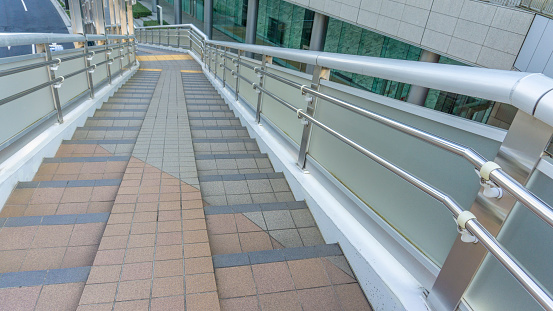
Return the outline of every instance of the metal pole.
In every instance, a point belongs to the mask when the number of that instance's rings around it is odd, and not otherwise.
[[[87,78],[90,91],[90,98],[94,98],[94,87],[92,74],[87,70],[86,73]],[[90,61],[86,58],[88,58],[88,41],[87,39],[84,43],[84,60],[85,66],[86,68],[90,67]]]
[[[256,114],[256,123],[260,123],[261,108],[262,102],[262,93],[260,90],[256,90],[258,93],[257,103]],[[263,55],[262,58],[262,70],[266,70],[266,66],[269,62],[270,65],[272,62],[272,58],[271,56]],[[263,87],[263,83],[264,77],[263,73],[258,72],[259,82],[258,86]]]
[[[328,25],[328,16],[319,13],[315,13],[314,17],[313,26],[310,39],[309,49],[312,51],[323,51],[325,42]],[[313,75],[314,65],[306,65],[306,73]]]
[[[212,39],[213,18],[213,0],[204,0],[204,32],[208,39]]]
[[[407,102],[420,106],[424,106],[429,90],[429,88],[427,88],[415,85],[411,85],[407,99]],[[440,55],[426,50],[423,50],[420,56],[419,61],[425,62],[436,63],[440,60]]]
[[[182,0],[174,0],[174,24],[182,24]]]
[[[180,48],[180,28],[179,26],[176,30],[177,40],[177,48]]]
[[[111,69],[111,65],[109,62],[110,57],[111,53],[108,56],[108,52],[105,52],[107,62],[106,63],[106,68],[108,76],[108,82],[111,86],[112,82]],[[106,48],[108,48],[112,51],[111,47],[110,49],[109,46],[109,40],[106,34]]]
[[[307,122],[303,130],[299,153],[298,160],[298,167],[303,170],[305,167],[306,156],[310,139],[311,129],[311,122]],[[330,70],[319,66],[315,66],[313,73],[311,85],[311,89],[317,90],[319,89],[320,81],[321,79],[328,80],[330,72]],[[307,105],[306,114],[312,117],[315,111],[317,98],[304,94],[307,101]]]
[[[258,10],[259,0],[248,0],[247,16],[246,31],[245,44],[256,44],[257,20],[258,22]],[[246,52],[246,57],[253,58],[253,53],[250,52]]]
[[[239,80],[238,76],[235,76],[236,81],[235,88],[235,100],[238,101],[239,95]],[[242,51],[240,50],[238,50],[237,61],[239,61],[235,63],[236,68],[237,66],[236,73],[239,74],[240,72],[240,67],[239,62],[241,58],[241,55]]]
[[[54,102],[54,106],[57,112],[57,119],[59,124],[63,123],[63,115],[60,101],[59,96],[58,89],[53,86],[55,85],[51,85],[51,90]],[[47,61],[51,61],[52,59],[51,52],[49,48],[48,44],[43,44],[43,47],[45,51],[46,55],[46,59]],[[51,68],[51,66],[47,66],[46,68],[48,72],[48,77],[49,81],[56,79],[54,71]]]
[[[223,60],[223,88],[226,88],[226,69],[227,51],[227,47],[224,47]]]

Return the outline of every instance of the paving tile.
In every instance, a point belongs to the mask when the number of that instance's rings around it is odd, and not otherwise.
[[[0,273],[10,272],[14,272],[19,271],[27,253],[27,250],[13,250],[11,251],[0,251],[0,262],[2,263],[0,266]]]
[[[113,250],[99,250],[96,255],[94,260],[94,264],[95,266],[100,265],[110,265],[123,264],[123,263],[125,256],[125,249],[117,249]]]
[[[214,274],[212,273],[208,273],[204,274],[186,275],[186,293],[189,294],[199,293],[206,292],[213,292],[217,290]]]
[[[92,284],[86,285],[84,289],[79,303],[80,305],[102,303],[115,301],[114,300],[117,288],[117,283],[104,283],[102,284]]]
[[[17,311],[22,311],[33,310],[39,297],[42,286],[31,286],[33,287],[13,288],[6,288],[0,289],[0,305],[4,310]]]
[[[219,311],[220,309],[219,300],[216,292],[212,292],[210,293],[205,293],[186,295],[186,305],[187,311]]]
[[[338,285],[334,286],[334,290],[342,307],[344,311],[348,311],[361,310],[371,311],[372,309],[367,300],[364,294],[358,284],[355,283],[351,284],[346,284]]]
[[[68,247],[65,254],[61,268],[68,268],[90,266],[93,264],[95,257],[96,252],[97,254],[98,246],[96,245],[90,245],[86,246]]]
[[[158,278],[154,278],[152,288],[152,297],[162,297],[180,295],[184,294],[184,276],[174,276],[172,277]]]
[[[74,225],[54,225],[52,226],[42,226],[38,228],[37,233],[32,243],[31,247],[35,248],[54,247],[67,246],[69,242]]]
[[[20,270],[23,271],[39,270],[56,269],[61,267],[64,256],[66,251],[66,247],[59,247],[55,248],[30,249],[27,253],[25,258],[22,262]]]
[[[174,260],[156,260],[154,267],[154,277],[157,278],[176,276],[184,275],[184,263],[183,259],[176,259]]]
[[[101,237],[104,231],[105,225],[104,223],[88,223],[86,224],[76,224],[73,229],[71,237],[69,241],[69,246],[92,245],[96,245],[100,244]]]
[[[133,263],[146,262],[153,261],[154,257],[154,247],[146,247],[142,248],[133,248],[127,249],[125,257],[125,263]]]
[[[238,234],[223,234],[219,235],[210,235],[209,240],[211,247],[211,251],[213,255],[229,254],[234,253],[238,253],[242,252],[239,239]]]
[[[148,299],[150,296],[151,282],[152,284],[151,278],[146,280],[139,280],[120,282],[118,288],[117,292],[116,301],[136,300],[141,299]]]
[[[144,299],[142,300],[135,300],[116,302],[114,305],[114,311],[148,311],[149,309],[149,301],[148,299]]]
[[[302,309],[298,297],[297,293],[294,291],[289,291],[285,292],[280,292],[276,293],[264,294],[259,296],[259,302],[261,307],[263,311],[278,311],[282,310],[297,311],[301,311]]]
[[[95,266],[91,267],[90,273],[86,282],[88,284],[105,283],[118,282],[120,278],[122,265],[111,265],[109,266]]]
[[[252,265],[253,274],[257,289],[258,294],[262,294],[294,290],[294,282],[293,282],[286,262],[276,262],[270,263],[256,265]]]
[[[47,285],[51,284],[72,283],[85,282],[87,279],[90,272],[90,267],[77,267],[73,268],[59,269],[49,270],[43,283]]]
[[[82,292],[84,288],[84,282],[75,282],[77,283],[56,284],[43,286],[41,293],[34,310],[42,310],[46,311],[49,310],[72,311],[77,309]]]
[[[195,258],[186,258],[185,261],[185,273],[186,275],[193,274],[208,273],[212,273],[214,271],[211,257],[199,257]]]
[[[215,270],[215,276],[217,283],[218,291],[221,298],[226,298],[241,297],[249,295],[256,295],[256,289],[252,274],[251,268],[248,266],[240,266],[238,267],[220,268]]]
[[[221,310],[226,311],[259,311],[261,310],[259,306],[258,300],[256,296],[248,296],[246,297],[223,299],[220,302],[221,306]],[[289,310],[287,309],[279,309],[282,310]]]
[[[233,214],[220,214],[216,215],[206,215],[206,222],[209,234],[217,234],[236,233],[237,231],[235,220]]]
[[[243,252],[251,252],[256,251],[269,250],[273,249],[271,241],[269,236],[266,232],[260,231],[261,232],[256,232],[240,233],[239,236],[240,244]]]
[[[188,258],[201,257],[211,256],[211,252],[210,248],[209,243],[194,243],[192,244],[184,244],[184,258]]]
[[[304,311],[341,310],[340,305],[332,288],[333,287],[327,286],[329,287],[312,288],[310,289],[298,290],[298,296]]]
[[[308,259],[288,261],[288,265],[293,279],[297,289],[300,289],[325,286],[331,285],[323,265],[319,258],[311,258],[313,259]]]
[[[167,297],[153,298],[151,300],[151,307],[150,311],[155,311],[178,310],[185,310],[185,301],[184,296],[180,295],[180,296]]]
[[[139,280],[144,279],[150,279],[152,276],[153,266],[151,262],[143,262],[145,263],[124,264],[121,275],[121,281]]]
[[[274,230],[269,232],[270,236],[272,237],[285,247],[288,248],[300,247],[303,246],[303,243],[300,236],[298,231],[295,229],[285,229],[283,230]]]

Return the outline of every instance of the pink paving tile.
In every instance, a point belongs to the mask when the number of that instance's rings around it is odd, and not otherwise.
[[[61,199],[61,203],[84,202],[89,202],[92,192],[93,188],[91,187],[69,187],[67,188],[66,188]]]
[[[256,289],[250,266],[238,266],[240,267],[221,268],[215,270],[215,275],[220,298],[230,298],[247,296],[256,294]]]
[[[102,304],[80,305],[77,309],[77,311],[112,311],[113,305],[113,303],[104,303]]]
[[[224,311],[259,311],[261,310],[259,306],[258,300],[256,296],[249,296],[245,297],[225,299],[220,300],[221,310]],[[282,310],[289,310],[287,309],[279,309]]]
[[[151,262],[146,262],[142,263],[126,264],[123,267],[123,271],[121,275],[121,281],[125,281],[145,279],[151,279],[152,275],[153,266]]]
[[[323,287],[300,290],[298,290],[298,296],[304,311],[327,311],[341,310],[340,305],[332,288],[333,287],[327,286],[329,287]]]
[[[92,266],[86,283],[89,284],[107,283],[118,282],[120,278],[121,272],[121,265],[112,265],[110,266]]]
[[[0,251],[0,262],[2,263],[0,266],[0,273],[10,272],[14,272],[19,271],[20,267],[24,260],[27,252],[27,250],[13,250],[11,251]]]
[[[331,285],[320,259],[318,258],[314,258],[312,259],[308,259],[289,261],[288,264],[294,282],[297,289],[300,289],[314,287],[326,286]]]
[[[184,276],[173,276],[175,277],[154,278],[152,288],[152,297],[164,297],[169,296],[184,295]]]
[[[84,282],[80,282],[78,283],[72,283],[49,285],[45,285],[42,289],[36,306],[35,311],[40,311],[42,310],[47,311],[51,310],[62,311],[75,311],[78,306],[81,294],[84,288]]]
[[[274,262],[276,263],[271,263],[255,265],[252,266],[253,274],[257,289],[258,294],[270,293],[294,290],[294,285],[286,262]]]
[[[69,242],[74,225],[53,225],[51,226],[40,226],[34,239],[31,247],[35,248],[56,247],[67,246]]]
[[[278,311],[282,310],[293,311],[301,311],[302,309],[298,297],[297,293],[294,291],[290,291],[286,292],[282,292],[260,295],[259,300],[261,307],[263,311]]]
[[[41,288],[41,286],[36,286],[32,287],[10,288],[0,289],[0,305],[3,310],[18,311],[20,310],[23,311],[33,310],[38,299]]]
[[[94,245],[99,244],[105,227],[105,223],[90,223],[86,224],[77,224],[74,226],[72,234],[69,242],[69,246]]]
[[[186,295],[186,301],[187,311],[219,311],[220,309],[219,300],[216,292],[212,292],[210,293],[205,293]]]
[[[176,276],[184,275],[184,259],[176,259],[174,260],[166,260],[162,261],[156,260],[154,268],[154,277],[158,278]]]
[[[93,304],[109,302],[115,301],[114,300],[117,288],[117,283],[104,283],[102,284],[90,284],[86,285],[83,291],[79,304],[83,305],[86,304]]]
[[[119,283],[119,287],[117,292],[116,301],[136,300],[141,299],[148,299],[150,296],[151,282],[151,278],[146,280],[140,280],[121,282]]]
[[[157,245],[178,245],[182,244],[182,233],[180,232],[170,232],[166,233],[159,233],[157,236]]]
[[[57,211],[58,205],[56,204],[42,204],[38,205],[29,205],[25,211],[23,215],[24,216],[39,216],[52,215],[56,214],[56,209]]]
[[[127,249],[126,255],[125,258],[125,263],[135,263],[153,261],[154,257],[154,247],[146,247],[142,248],[133,248]]]
[[[39,188],[37,189],[36,189],[34,194],[30,202],[32,204],[56,203],[59,203],[62,197],[65,188]]]
[[[328,276],[332,284],[338,284],[353,283],[357,281],[354,279],[339,268],[331,262],[329,261],[325,258],[321,258],[321,260],[324,266]]]
[[[342,307],[344,311],[355,311],[359,310],[370,311],[372,310],[364,294],[361,289],[357,283],[348,284],[338,285],[334,286],[334,288]]]
[[[0,232],[0,250],[6,250],[25,249],[29,248],[38,229],[38,226],[29,226],[27,227],[4,227]]]
[[[149,309],[149,299],[145,299],[143,300],[134,300],[128,301],[116,302],[114,306],[114,311],[148,311]]]
[[[59,204],[57,209],[56,212],[57,215],[70,214],[81,214],[86,213],[89,206],[89,202],[75,202],[73,203],[65,203]],[[38,205],[39,207],[42,205]]]
[[[60,268],[66,251],[66,247],[58,247],[56,248],[50,248],[30,249],[27,253],[27,255],[21,266],[20,270],[23,271],[39,270],[56,269]]]
[[[217,290],[215,279],[213,273],[207,273],[203,274],[186,275],[186,293],[189,294],[199,293],[206,292],[212,292]]]
[[[151,301],[151,307],[150,311],[156,311],[179,310],[185,310],[185,300],[183,294],[178,296],[169,297],[153,298]]]
[[[125,249],[117,249],[115,250],[103,250],[98,251],[95,257],[94,261],[94,265],[109,265],[122,264],[124,259],[125,253]]]
[[[100,201],[114,201],[116,197],[119,186],[101,186],[99,187],[94,187],[91,198],[91,201],[97,202]]]
[[[246,232],[259,231],[263,231],[263,230],[249,219],[242,214],[234,214],[237,228],[239,233],[240,232]]]
[[[36,189],[32,188],[30,189],[14,189],[7,201],[6,204],[17,204],[15,205],[25,204],[29,203]],[[2,215],[2,217],[6,217],[4,216]]]
[[[93,264],[94,260],[98,247],[97,245],[91,245],[87,246],[67,247],[61,268],[70,268],[77,267],[90,266]]]

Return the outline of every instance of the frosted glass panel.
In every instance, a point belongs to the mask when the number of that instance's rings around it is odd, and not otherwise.
[[[553,233],[553,229],[523,206],[517,204],[508,217],[497,238],[519,262],[544,285],[549,292],[553,292]],[[534,300],[493,256],[488,255],[475,277],[464,298],[474,310],[498,311],[511,310],[543,310]],[[531,191],[547,203],[553,206],[553,180],[542,172],[536,170],[532,175],[527,186]],[[549,159],[541,159],[547,162],[545,165],[553,169],[553,161]]]

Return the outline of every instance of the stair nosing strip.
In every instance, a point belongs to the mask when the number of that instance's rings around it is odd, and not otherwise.
[[[226,181],[252,180],[265,179],[274,179],[285,178],[284,174],[280,172],[276,172],[274,173],[260,173],[238,174],[212,175],[208,175],[198,176],[199,182],[205,182]]]
[[[307,205],[302,201],[291,201],[287,202],[262,203],[246,204],[227,205],[215,206],[208,206],[204,207],[204,212],[206,215],[227,214],[243,213],[254,212],[269,211],[282,210],[289,210],[308,209]]]
[[[91,179],[89,180],[70,180],[48,181],[42,181],[20,182],[17,184],[16,189],[44,188],[61,188],[84,187],[89,187],[112,186],[118,186],[122,183],[122,179]]]

